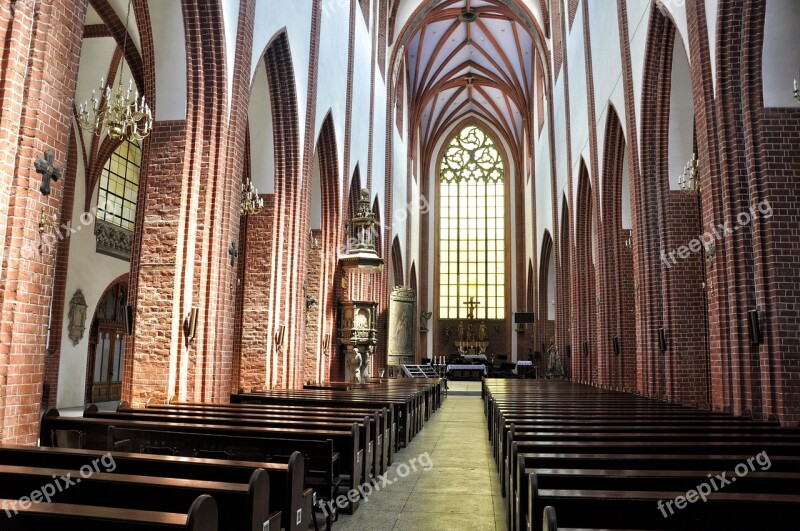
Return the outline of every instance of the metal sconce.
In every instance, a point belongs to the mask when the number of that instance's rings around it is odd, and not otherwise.
[[[278,330],[275,334],[275,339],[276,347],[279,348],[283,345],[285,334],[285,325],[281,324],[283,325],[280,325]]]
[[[660,351],[665,352],[667,349],[667,345],[665,329],[663,327],[658,329],[658,339],[659,347]]]
[[[190,311],[189,320],[188,318],[187,336],[189,340],[193,340],[196,335],[198,318],[199,314],[199,307],[192,307]]]
[[[305,308],[307,312],[311,307],[317,302],[315,297],[314,297],[308,293],[308,286],[307,282],[304,282],[303,287],[303,291],[305,295]]]
[[[794,79],[794,87],[793,94],[795,99],[800,103],[800,89],[798,89],[798,83],[796,79]]]
[[[709,267],[713,268],[713,261],[716,253],[716,249],[714,243],[712,242],[705,247],[705,257],[709,265]]]
[[[615,355],[619,355],[621,350],[620,343],[620,339],[618,336],[614,336],[612,341],[613,345],[613,351]]]
[[[752,345],[760,345],[762,341],[762,337],[760,327],[759,318],[759,314],[758,310],[748,310],[748,324],[750,339]]]
[[[324,335],[323,342],[323,352],[327,352],[329,348],[330,344],[331,336],[328,332]]]
[[[583,352],[585,357],[588,357],[589,355],[589,341],[587,340],[586,339],[583,343]]]

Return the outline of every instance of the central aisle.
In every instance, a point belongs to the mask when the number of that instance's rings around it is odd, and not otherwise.
[[[397,454],[395,461],[386,476],[392,483],[362,502],[355,516],[342,515],[332,528],[342,530],[483,531],[506,531],[505,509],[500,492],[499,480],[488,439],[487,427],[481,397],[450,394],[444,401],[443,405],[408,447]]]

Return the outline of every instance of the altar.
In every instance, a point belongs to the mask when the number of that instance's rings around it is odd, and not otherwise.
[[[488,376],[488,371],[486,365],[482,364],[448,364],[446,367],[448,379],[455,381],[460,380],[479,380],[484,376]]]
[[[483,356],[485,362],[486,349],[489,347],[489,342],[484,340],[485,341],[455,341],[454,343],[459,352],[463,355],[476,356]]]

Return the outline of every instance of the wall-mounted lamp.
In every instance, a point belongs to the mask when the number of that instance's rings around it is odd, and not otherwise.
[[[307,282],[303,282],[303,291],[305,295],[305,308],[307,312],[311,307],[317,302],[315,297],[308,293],[308,286]]]
[[[708,244],[705,248],[705,257],[708,263],[709,267],[713,268],[713,261],[716,253],[716,249],[713,242]]]
[[[587,340],[586,339],[583,343],[583,352],[585,357],[588,357],[589,355],[589,341]]]
[[[762,341],[762,337],[760,327],[759,318],[759,314],[758,310],[748,310],[748,324],[750,339],[752,345],[759,345]]]
[[[665,352],[667,349],[667,345],[665,329],[663,327],[658,329],[658,339],[659,347],[660,351]]]
[[[188,318],[187,336],[189,340],[193,340],[196,335],[198,318],[199,314],[199,307],[192,307],[190,311],[189,320]]]
[[[798,89],[798,83],[796,79],[794,79],[794,87],[793,94],[795,99],[800,103],[800,89]]]
[[[323,342],[323,352],[327,352],[329,348],[330,344],[331,336],[328,332],[324,335]]]
[[[283,345],[285,334],[285,324],[284,326],[283,324],[279,326],[278,330],[275,334],[275,339],[276,347],[279,348]]]
[[[134,319],[134,315],[133,306],[129,305],[125,305],[125,312],[124,318],[125,316],[126,335],[131,336],[132,334]]]
[[[618,336],[614,336],[612,340],[613,346],[613,351],[615,355],[619,355],[621,350],[620,343],[620,339]]]

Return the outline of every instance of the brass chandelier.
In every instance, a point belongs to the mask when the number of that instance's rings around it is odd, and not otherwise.
[[[678,178],[679,185],[682,191],[689,193],[695,193],[699,192],[700,187],[698,161],[696,154],[693,153],[691,158],[687,163],[682,174]]]
[[[241,196],[240,211],[240,216],[259,214],[263,208],[264,204],[263,198],[259,196],[259,193],[253,184],[252,180],[248,179],[248,181],[244,184]]]
[[[126,18],[124,43],[120,73],[116,87],[112,90],[110,86],[106,85],[105,78],[101,78],[99,89],[99,97],[94,89],[89,102],[83,101],[78,110],[78,122],[83,129],[90,131],[99,136],[104,131],[113,139],[126,139],[134,141],[140,141],[149,135],[152,130],[153,119],[151,110],[145,99],[144,95],[139,96],[138,90],[131,96],[133,88],[133,80],[124,92],[122,82],[125,64],[124,60],[127,44],[128,30],[131,5],[131,0],[129,0]]]

